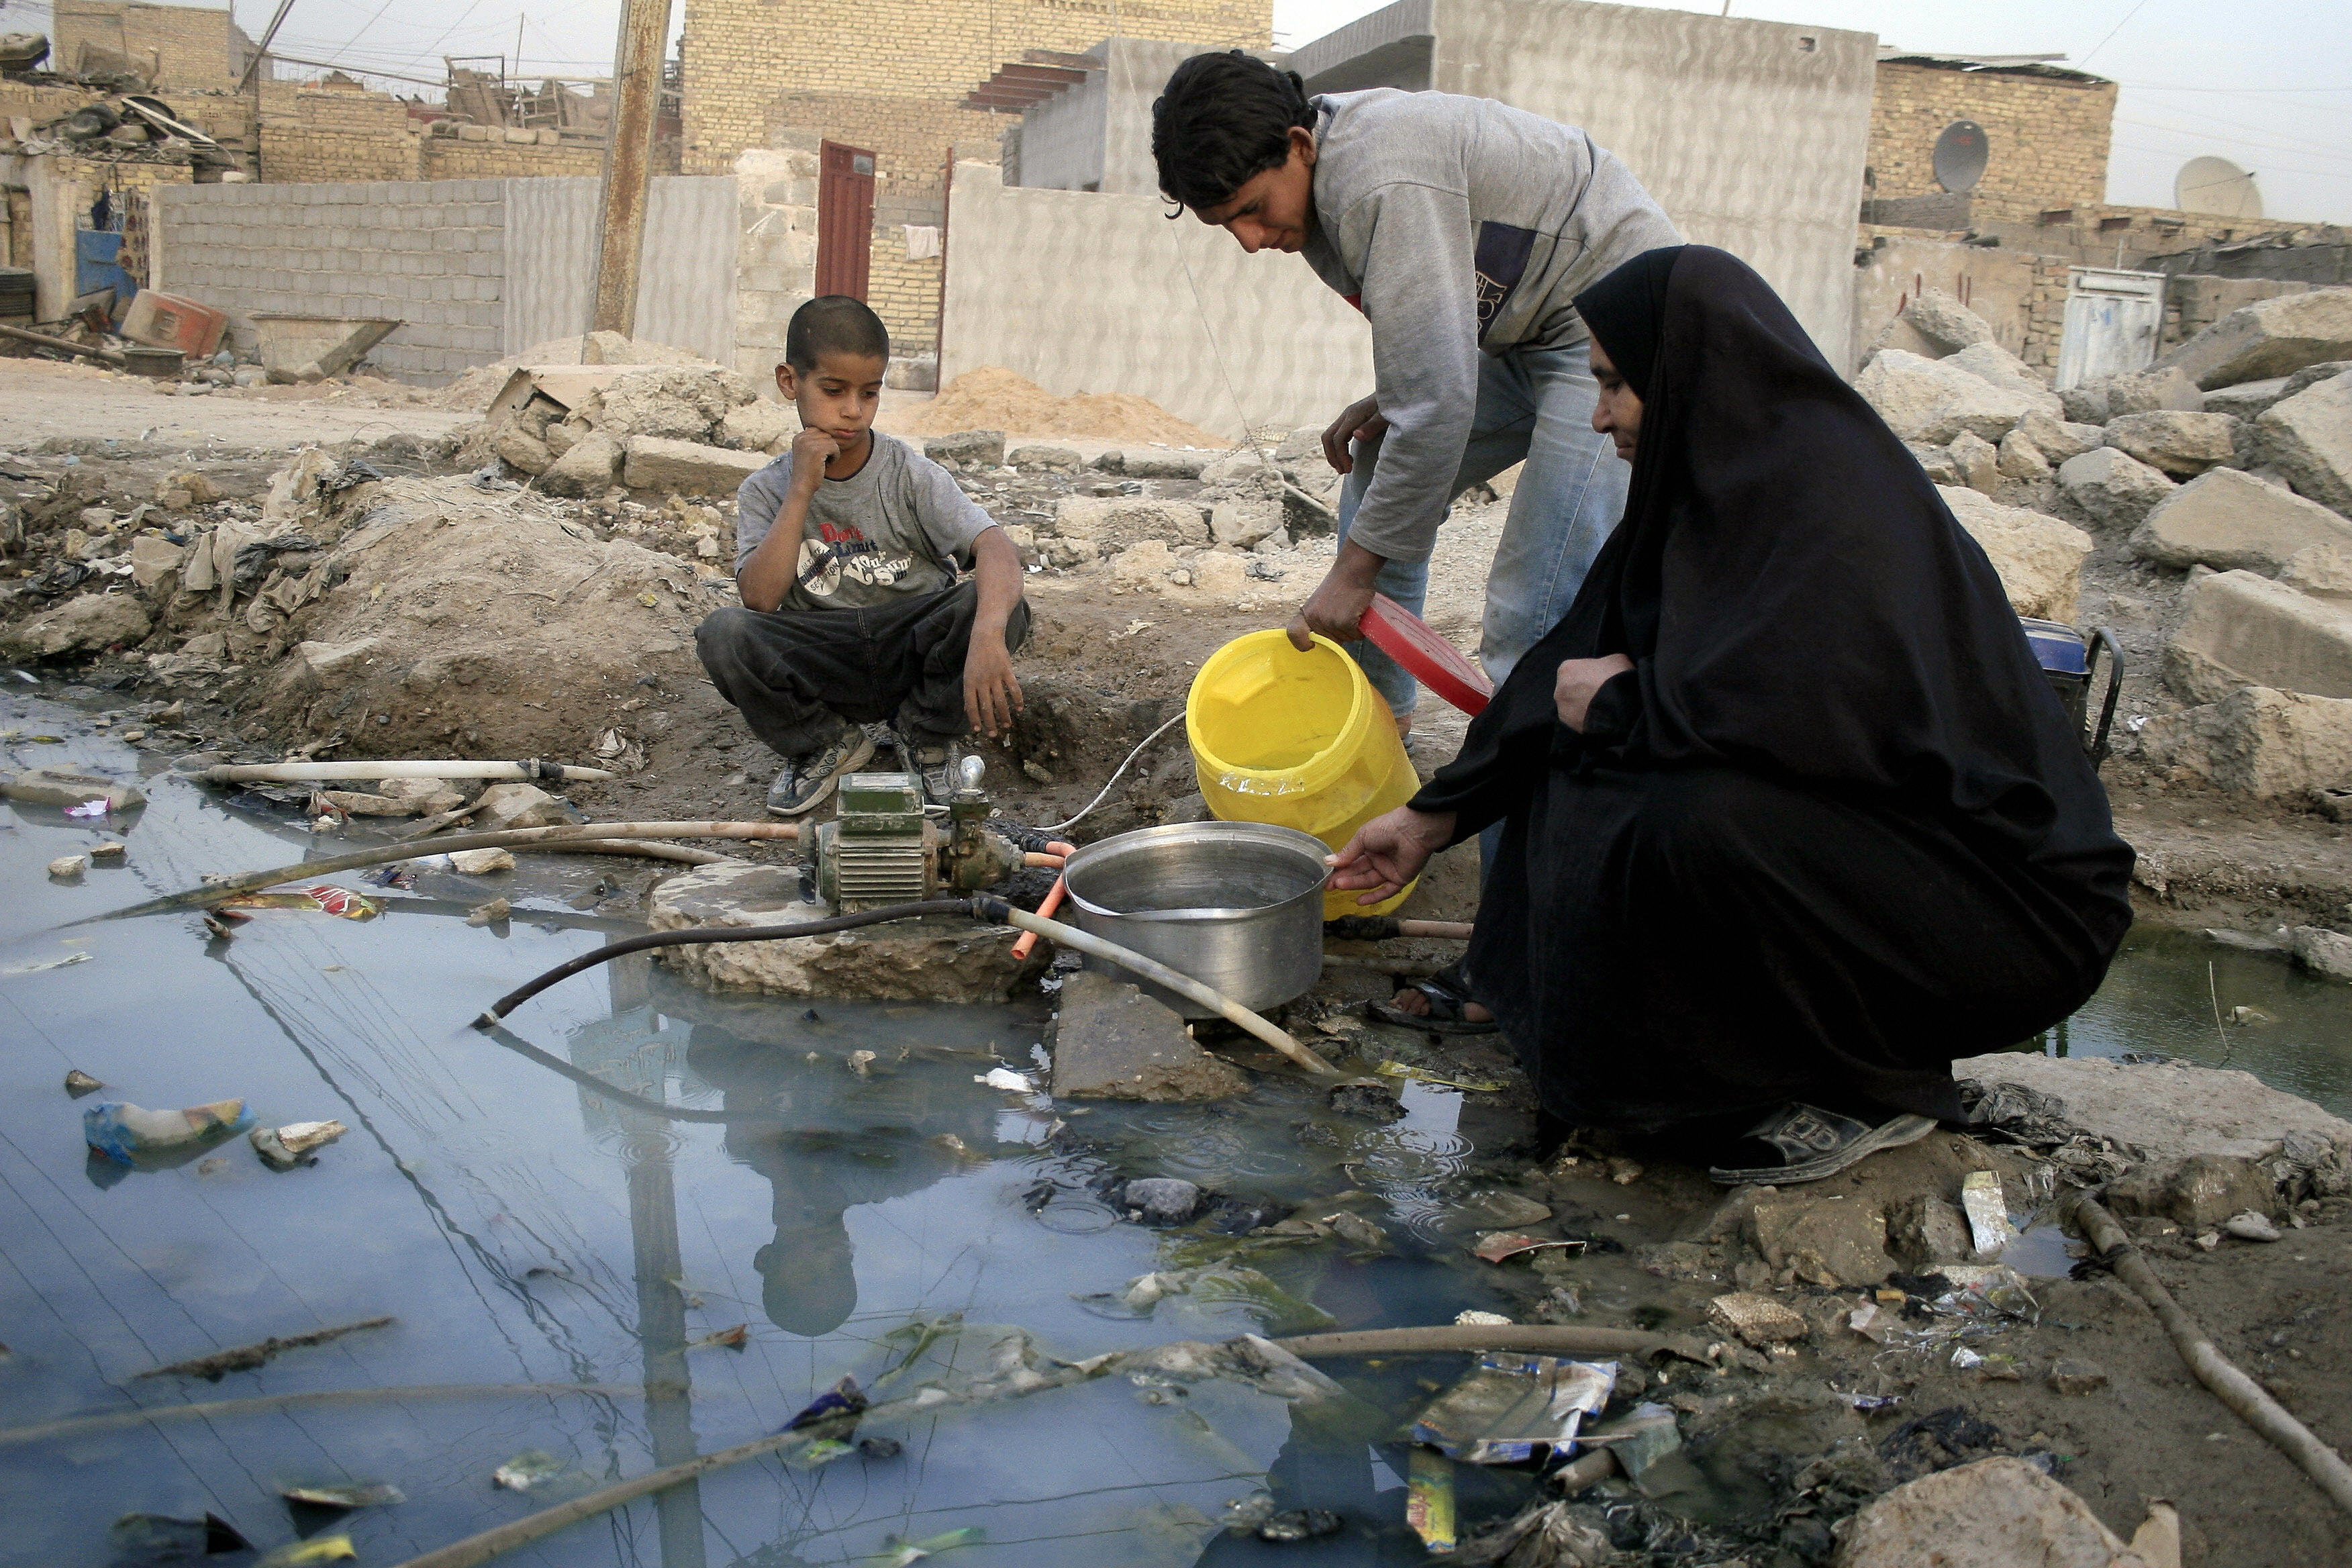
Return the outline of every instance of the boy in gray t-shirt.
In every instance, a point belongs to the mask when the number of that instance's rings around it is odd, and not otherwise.
[[[961,738],[971,728],[998,735],[1024,704],[1010,658],[1029,627],[1018,553],[1009,539],[939,465],[872,427],[888,358],[887,331],[867,306],[845,295],[804,303],[791,320],[777,385],[797,407],[803,426],[789,452],[746,479],[738,491],[736,578],[744,605],[715,612],[697,632],[698,652],[716,686],[760,737],[787,760],[766,798],[772,814],[799,816],[830,796],[841,777],[865,764],[893,721],[922,775],[927,798],[941,804],[955,788]]]

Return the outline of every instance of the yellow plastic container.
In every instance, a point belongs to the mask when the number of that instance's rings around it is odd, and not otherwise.
[[[1202,795],[1217,819],[1279,825],[1307,832],[1333,849],[1342,847],[1363,823],[1406,803],[1420,786],[1391,714],[1356,662],[1336,644],[1319,637],[1307,653],[1294,648],[1282,630],[1250,633],[1225,645],[1202,664],[1187,697],[1186,725]],[[1326,892],[1325,917],[1390,912],[1410,894],[1412,887],[1370,908],[1359,904],[1357,891]]]

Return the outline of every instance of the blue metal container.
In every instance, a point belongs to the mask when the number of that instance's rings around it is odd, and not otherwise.
[[[2078,733],[2089,727],[2088,702],[2097,653],[2103,648],[2106,656],[2106,684],[2095,731],[2083,737],[2083,743],[2095,766],[2103,763],[2108,753],[2109,734],[2125,665],[2123,655],[2110,630],[2101,627],[2087,635],[2062,623],[2020,616],[2021,627],[2049,682],[2074,721]]]

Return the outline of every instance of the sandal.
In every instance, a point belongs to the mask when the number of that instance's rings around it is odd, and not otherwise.
[[[1374,1000],[1365,1004],[1368,1016],[1383,1023],[1443,1035],[1465,1036],[1498,1033],[1499,1026],[1495,1020],[1475,1021],[1465,1018],[1465,1008],[1474,1001],[1462,963],[1458,961],[1433,975],[1415,981],[1411,988],[1421,992],[1429,999],[1429,1013],[1418,1016]]]
[[[1786,1185],[1820,1180],[1844,1170],[1874,1152],[1916,1142],[1936,1129],[1934,1118],[1905,1113],[1874,1126],[1811,1106],[1791,1102],[1749,1131],[1738,1147],[1744,1152],[1751,1145],[1761,1145],[1780,1155],[1781,1163],[1741,1167],[1711,1167],[1708,1173],[1712,1181],[1724,1185],[1759,1184]]]

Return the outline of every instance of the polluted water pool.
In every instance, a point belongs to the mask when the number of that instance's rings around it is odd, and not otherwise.
[[[1467,1241],[1508,1221],[1492,1171],[1528,1152],[1526,1121],[1434,1084],[1403,1081],[1401,1121],[1341,1116],[1300,1079],[1265,1073],[1246,1098],[1213,1106],[1060,1106],[1003,1075],[1038,1081],[1051,998],[984,1008],[713,996],[636,956],[555,986],[488,1034],[467,1022],[519,982],[628,931],[654,866],[550,858],[485,878],[421,870],[406,889],[331,879],[383,905],[366,921],[301,907],[261,908],[223,941],[194,912],[68,925],[227,872],[326,853],[294,823],[236,811],[58,701],[16,694],[0,702],[7,767],[81,767],[142,782],[151,804],[127,819],[11,805],[0,828],[0,1562],[95,1567],[203,1548],[208,1515],[248,1546],[219,1562],[403,1561],[573,1497],[782,1429],[848,1378],[878,1414],[841,1436],[741,1463],[595,1516],[505,1560],[555,1564],[1135,1564],[1425,1561],[1406,1509],[1425,1464],[1403,1440],[1412,1419],[1468,1367],[1465,1356],[1323,1363],[1345,1398],[1295,1404],[1243,1377],[1084,1376],[1091,1358],[1182,1341],[1432,1324],[1517,1309]],[[2342,1110],[2347,1041],[2274,958],[2220,954],[2221,1001],[2273,1014],[2232,1062]],[[2206,1056],[2177,1018],[2186,963],[2166,939],[2140,940],[2069,1032],[2068,1048]],[[1556,1272],[1591,1324],[1694,1330],[1631,1256],[1644,1240],[1644,1184],[1580,1221],[1592,1245]],[[212,1128],[121,1164],[85,1147],[84,1111],[111,1103],[173,1111],[230,1101]],[[1524,1472],[1456,1466],[1454,1504],[1465,1531],[1537,1496]],[[1321,1538],[1286,1544],[1226,1531],[1228,1508],[1265,1491]],[[322,1121],[344,1129],[278,1164],[246,1133]],[[1245,1233],[1286,1219],[1321,1224],[1339,1245],[1273,1245]],[[106,842],[127,847],[62,879],[45,868]],[[506,897],[509,919],[468,926],[467,910]]]

